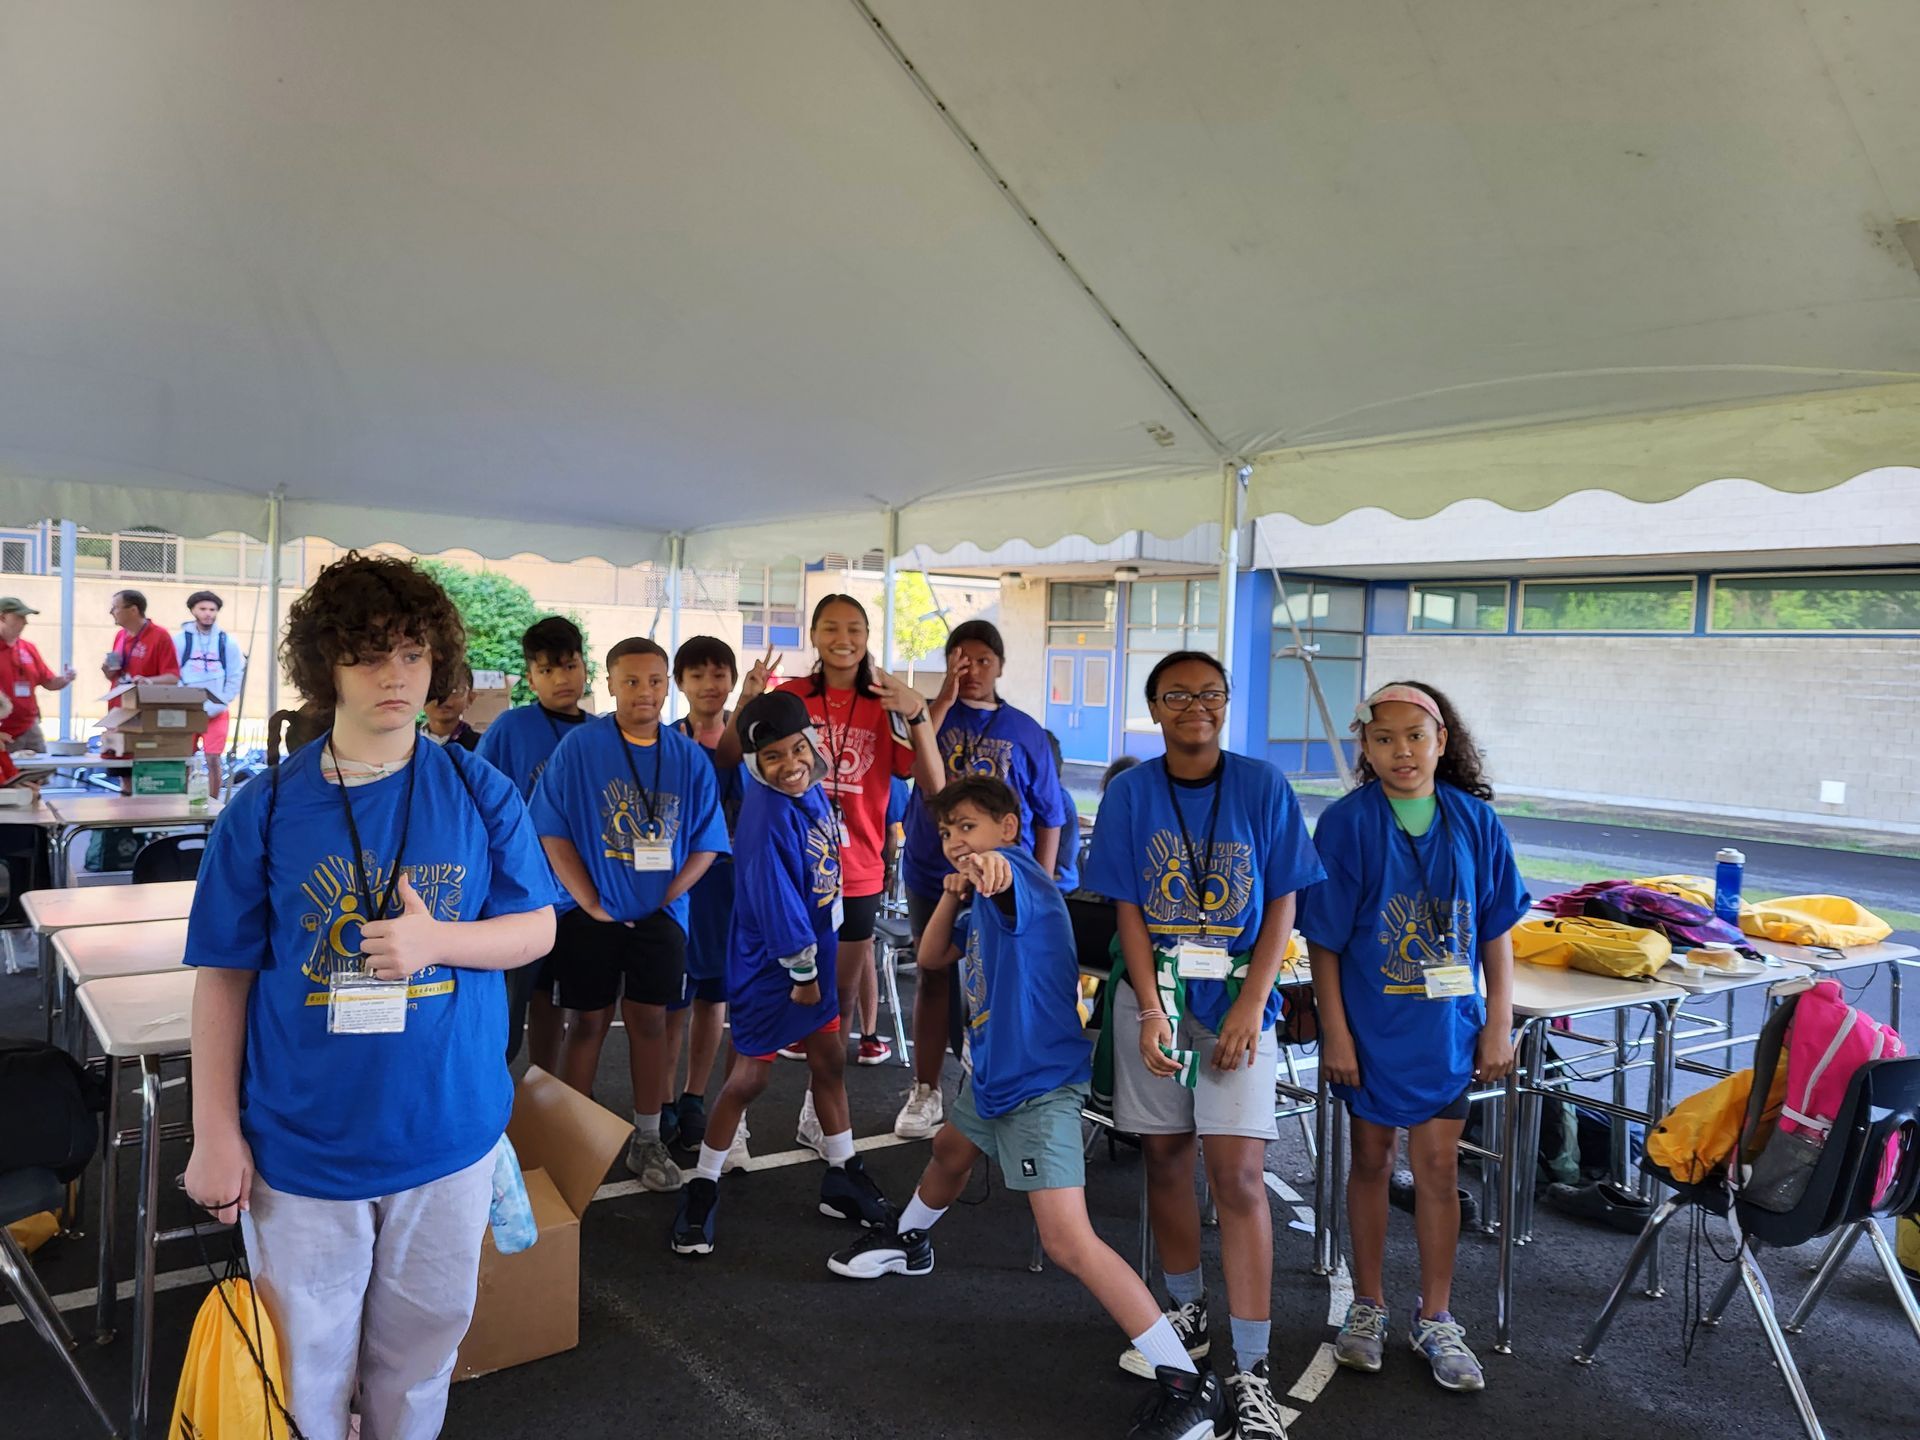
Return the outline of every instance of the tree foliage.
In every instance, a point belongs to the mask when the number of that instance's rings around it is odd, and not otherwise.
[[[910,677],[916,662],[942,650],[951,628],[943,614],[937,613],[939,606],[924,572],[912,571],[896,574],[894,585],[894,638],[896,663],[904,664]],[[875,607],[884,610],[884,595],[873,598]]]
[[[468,634],[468,663],[475,670],[495,670],[519,676],[524,668],[520,644],[523,633],[544,615],[525,586],[499,571],[473,571],[444,560],[427,559],[420,564],[445,589],[461,615]],[[523,678],[515,686],[514,703],[526,703],[533,697]],[[567,611],[568,617],[586,633],[579,616]],[[590,682],[596,668],[589,657],[587,665]]]

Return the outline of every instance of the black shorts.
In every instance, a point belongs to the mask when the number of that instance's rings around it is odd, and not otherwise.
[[[962,1055],[967,1024],[967,1007],[960,979],[960,967],[957,963],[947,967],[944,972],[921,969],[918,983],[922,986],[945,985],[948,997],[948,1047],[957,1059]],[[907,897],[909,927],[917,950],[920,939],[938,906],[940,896],[928,896],[909,889]]]
[[[686,970],[686,934],[666,911],[657,911],[633,924],[599,922],[577,908],[561,918],[557,943],[558,1003],[562,1008],[584,1011],[603,1010],[622,998],[637,1004],[667,1006],[680,999]]]
[[[868,896],[842,898],[843,918],[837,934],[839,940],[848,943],[858,943],[872,940],[884,897],[877,892]]]

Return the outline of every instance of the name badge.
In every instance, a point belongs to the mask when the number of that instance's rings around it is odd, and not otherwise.
[[[16,698],[31,698],[34,689],[30,683],[17,681],[14,686],[14,694]]]
[[[1422,972],[1426,997],[1436,999],[1470,996],[1477,992],[1472,968],[1457,950],[1450,948],[1444,957],[1423,965]]]
[[[851,836],[848,822],[843,817],[838,823],[838,842],[841,848],[847,848],[851,846]]]
[[[635,841],[633,852],[633,868],[637,873],[671,873],[674,869],[671,844],[665,840],[642,840]]]
[[[1191,980],[1226,980],[1232,972],[1232,959],[1225,948],[1193,942],[1182,942],[1176,950],[1177,972],[1180,978]]]
[[[330,979],[328,1003],[328,1030],[330,1034],[353,1035],[402,1033],[405,1028],[408,999],[408,982],[404,980],[382,980],[367,974],[335,972]]]
[[[844,924],[845,917],[843,897],[837,895],[832,903],[830,918],[832,929],[837,932]]]

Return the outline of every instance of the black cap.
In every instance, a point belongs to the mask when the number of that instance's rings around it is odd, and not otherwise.
[[[763,693],[741,709],[736,723],[743,750],[755,755],[764,746],[810,730],[813,722],[801,697],[793,692],[776,690]]]

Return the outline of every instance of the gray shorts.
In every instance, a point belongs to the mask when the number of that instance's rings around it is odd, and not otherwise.
[[[1175,1041],[1176,1047],[1198,1051],[1200,1062],[1196,1087],[1188,1090],[1178,1079],[1157,1077],[1148,1071],[1139,1053],[1139,1005],[1131,985],[1122,980],[1116,985],[1113,1008],[1114,1088],[1114,1121],[1118,1130],[1143,1135],[1237,1136],[1270,1141],[1278,1137],[1275,1116],[1279,1050],[1274,1028],[1262,1031],[1254,1064],[1231,1071],[1217,1070],[1210,1061],[1217,1035],[1190,1015],[1183,1016]]]

